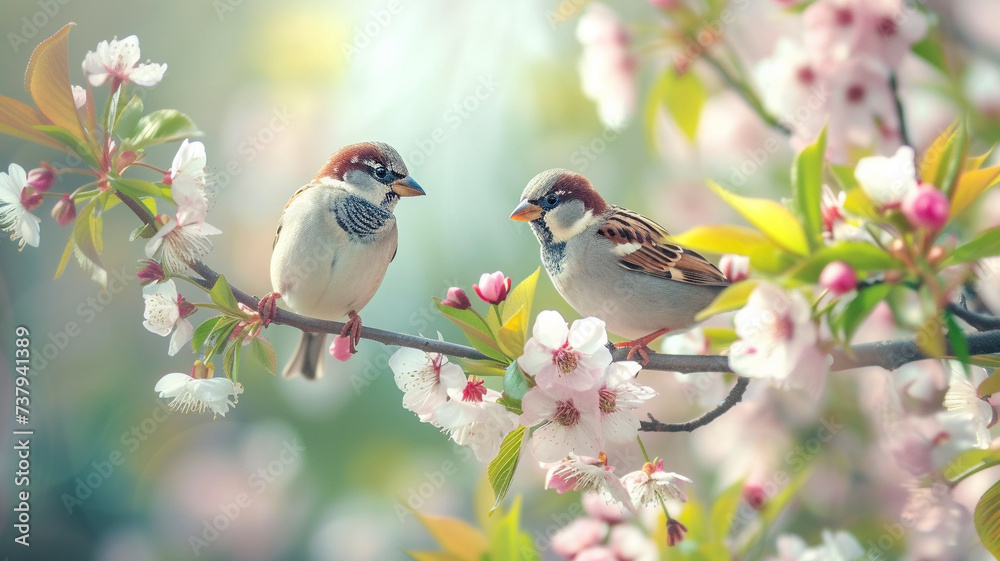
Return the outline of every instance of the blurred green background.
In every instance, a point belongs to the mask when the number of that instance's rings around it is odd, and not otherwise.
[[[0,93],[27,101],[22,78],[32,47],[68,22],[77,22],[69,40],[72,82],[84,83],[79,61],[102,40],[136,34],[145,60],[169,64],[165,80],[143,92],[146,109],[181,109],[199,126],[218,183],[208,222],[224,230],[206,261],[241,289],[259,295],[270,291],[268,264],[274,228],[285,201],[343,144],[378,139],[394,145],[429,196],[399,204],[400,249],[378,294],[362,315],[369,326],[460,341],[459,334],[430,304],[452,284],[470,289],[481,273],[501,269],[517,282],[539,267],[537,243],[526,226],[506,219],[527,181],[540,170],[563,166],[586,174],[608,199],[651,215],[672,231],[733,219],[703,186],[705,176],[725,181],[769,134],[729,92],[711,98],[697,146],[689,146],[664,118],[649,132],[636,120],[620,133],[605,130],[579,86],[574,20],[583,2],[563,2],[564,22],[553,16],[559,3],[516,0],[501,4],[452,0],[348,2],[300,1],[98,2],[43,0],[0,5]],[[315,383],[274,378],[247,360],[240,377],[246,392],[226,418],[169,412],[152,388],[162,374],[189,371],[192,355],[166,356],[167,340],[142,329],[142,297],[133,272],[143,244],[126,241],[137,220],[119,209],[106,222],[106,264],[121,277],[104,293],[73,262],[59,281],[51,280],[69,231],[45,219],[39,249],[0,242],[0,347],[5,353],[0,369],[0,528],[0,552],[12,559],[170,560],[175,559],[405,559],[403,549],[428,548],[429,538],[403,505],[474,520],[472,495],[486,468],[403,408],[386,362],[394,350],[367,341],[346,365],[328,360],[326,377]],[[46,351],[32,378],[31,548],[12,545],[12,327],[29,327],[36,356]],[[542,471],[527,457],[515,482],[515,492],[526,491],[525,526],[543,550],[550,533],[580,512],[576,498],[541,491]],[[711,454],[693,454],[690,436],[649,436],[650,452],[668,458],[669,470],[689,474],[716,461]],[[670,391],[673,376],[654,372],[643,380],[664,392],[653,407],[662,420],[679,420],[701,411],[694,398]],[[39,160],[61,161],[52,151],[0,136],[0,166],[15,162],[30,170]],[[770,184],[784,184],[791,153],[782,140],[779,152],[742,189],[772,195]],[[543,275],[537,309],[554,308],[576,318]],[[284,364],[298,333],[277,325],[267,330]],[[751,8],[733,25],[737,43],[752,36],[754,17],[768,17],[768,8]],[[654,17],[654,8],[642,2],[617,7],[630,22]],[[177,145],[152,149],[147,161],[167,168]],[[238,512],[216,536],[204,530],[215,516]],[[781,433],[780,446],[790,442],[777,423],[758,432],[760,442]],[[769,50],[767,40],[747,40],[749,56]],[[55,189],[72,190],[77,179],[68,176]],[[194,302],[205,298],[181,283],[180,288]],[[70,322],[81,328],[80,335],[65,335]],[[650,148],[646,134],[657,136],[659,149]]]

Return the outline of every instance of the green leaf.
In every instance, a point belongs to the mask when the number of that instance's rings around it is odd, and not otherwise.
[[[122,193],[135,199],[139,199],[143,197],[155,197],[160,195],[160,188],[153,183],[147,181],[131,178],[111,179],[111,185]]]
[[[945,267],[978,260],[987,257],[1000,255],[1000,228],[994,228],[979,234],[976,238],[954,250],[945,260],[943,264]]]
[[[522,307],[498,330],[498,341],[503,352],[513,361],[524,352],[524,346],[527,334],[528,319],[527,310]],[[505,315],[508,308],[505,308]]]
[[[489,464],[487,474],[494,493],[495,501],[490,513],[494,512],[502,503],[508,491],[516,469],[525,432],[525,427],[520,426],[505,437],[500,447],[499,454]]]
[[[462,361],[464,371],[468,376],[493,377],[501,377],[505,375],[506,371],[505,367],[494,361],[481,362],[477,361]]]
[[[878,221],[882,221],[883,219],[876,205],[862,188],[858,187],[854,187],[847,191],[844,203],[844,209],[851,214],[865,218]]]
[[[950,312],[945,311],[944,314],[947,331],[947,335],[951,348],[952,352],[958,361],[962,362],[968,374],[968,365],[970,361],[970,355],[968,343],[966,335],[953,316]]]
[[[530,317],[533,302],[537,287],[540,271],[539,267],[535,272],[530,275],[511,290],[504,304],[503,312],[501,317],[504,325],[517,313],[523,308],[525,315]]]
[[[213,302],[222,308],[242,316],[242,312],[240,310],[236,299],[224,275],[220,275],[209,292],[210,297]]]
[[[192,121],[184,114],[172,109],[164,109],[155,111],[140,118],[135,127],[135,134],[131,137],[123,140],[123,145],[130,150],[173,141],[200,135]]]
[[[75,236],[71,234],[58,264],[54,277],[54,279],[59,279],[63,273],[68,262],[73,253],[73,249],[75,248]]]
[[[948,71],[946,59],[944,52],[939,42],[935,39],[933,35],[928,33],[922,40],[914,44],[911,49],[913,53],[946,75],[948,75]]]
[[[723,254],[730,253],[748,256],[754,271],[775,274],[782,272],[788,267],[794,264],[794,257],[757,230],[743,226],[731,225],[712,225],[697,227],[675,236],[671,236],[671,240],[683,246],[698,251]]]
[[[219,322],[224,317],[220,316],[216,316],[203,321],[195,330],[192,337],[192,350],[194,354],[198,354]]]
[[[99,225],[100,217],[95,215],[95,210],[99,199],[95,197],[79,211],[74,226],[73,238],[75,247],[79,250],[77,255],[82,267],[92,273],[95,278],[107,278],[101,261],[99,249],[102,244],[100,240],[95,238],[95,234],[99,234],[100,230]]]
[[[761,512],[761,517],[765,527],[771,525],[790,503],[799,493],[801,489],[808,480],[812,472],[811,468],[806,466],[794,476],[790,482],[778,493],[768,499]]]
[[[1000,450],[982,449],[972,449],[964,452],[955,457],[944,469],[942,473],[947,480],[954,481],[965,473],[986,463],[995,463],[1000,462]]]
[[[810,248],[814,250],[821,242],[823,229],[823,221],[821,209],[821,205],[823,182],[823,166],[825,161],[827,130],[825,126],[816,141],[805,148],[796,156],[792,170],[792,177],[795,203],[803,220],[806,238]]]
[[[507,408],[511,412],[517,415],[521,415],[523,412],[522,405],[522,401],[518,399],[515,399],[507,395],[503,395],[497,399],[497,402]]]
[[[540,557],[531,536],[520,529],[520,511],[521,501],[520,497],[516,497],[509,511],[499,520],[490,537],[490,545],[488,553],[485,558],[491,561],[506,561],[510,560],[529,561],[539,561]]]
[[[925,183],[929,183],[937,187],[946,194],[951,194],[953,185],[963,169],[966,160],[968,144],[968,135],[964,119],[958,119],[937,137],[925,153],[920,163],[918,176]]]
[[[804,229],[794,215],[778,202],[766,199],[744,197],[730,192],[710,180],[707,185],[754,226],[778,245],[791,252],[801,255],[808,255],[809,247]]]
[[[855,167],[850,165],[829,164],[829,169],[842,190],[846,192],[859,186],[858,182],[854,174],[855,171]]]
[[[745,306],[750,295],[760,282],[756,280],[749,279],[731,285],[722,291],[709,306],[696,315],[696,320],[701,321],[715,315],[730,311],[737,310]]]
[[[744,481],[738,480],[733,484],[722,492],[716,499],[712,508],[711,519],[711,526],[713,530],[716,542],[725,540],[729,532],[733,519],[737,512],[742,496]]]
[[[791,270],[790,274],[800,281],[813,284],[817,282],[822,271],[829,263],[836,261],[844,261],[859,273],[890,269],[899,266],[899,262],[883,249],[869,243],[861,242],[846,241],[830,246],[825,246]]]
[[[38,125],[33,128],[39,131],[65,146],[71,152],[79,157],[92,168],[99,168],[99,166],[92,147],[76,137],[69,131],[61,127],[53,125]]]
[[[662,96],[663,104],[679,128],[689,141],[694,141],[696,137],[701,114],[708,96],[707,90],[697,74],[689,69],[679,75],[675,66],[671,65],[668,70],[664,72],[661,78],[663,82],[657,90]]]
[[[1000,182],[1000,164],[987,168],[975,169],[966,171],[962,173],[951,195],[951,204],[949,212],[949,219],[953,218],[975,201],[988,189]]]
[[[252,355],[259,363],[265,367],[270,374],[276,375],[276,353],[272,344],[269,340],[262,335],[259,335],[251,340],[250,347]]]
[[[857,329],[881,301],[885,300],[892,290],[893,285],[883,283],[870,286],[863,289],[848,303],[836,319],[831,321],[831,329],[839,329],[844,341],[850,341]]]
[[[223,362],[224,370],[226,376],[235,382],[238,378],[240,359],[243,345],[242,342],[244,338],[241,336],[229,344],[225,351]]]
[[[81,141],[86,138],[78,115],[71,89],[68,61],[68,36],[73,23],[69,23],[38,45],[31,55],[25,75],[25,88],[30,94],[40,112],[54,125],[66,130],[72,136]]]
[[[969,364],[991,369],[1000,369],[1000,356],[993,354],[986,355],[974,355],[969,358]],[[998,380],[998,387],[991,393],[995,393],[1000,390],[1000,380]]]
[[[143,102],[136,94],[129,102],[119,113],[115,122],[114,131],[120,138],[130,138],[136,134],[137,125],[144,111]]]
[[[503,391],[504,395],[520,401],[530,388],[528,379],[515,360],[508,366],[504,376]]]
[[[977,395],[981,396],[988,396],[1000,392],[1000,370],[995,370],[977,387]],[[992,356],[995,360],[998,357]]]
[[[977,504],[973,513],[974,525],[984,547],[996,558],[1000,558],[1000,482],[996,482],[986,491]]]
[[[134,229],[130,234],[129,241],[134,241],[139,238],[143,238],[148,239],[153,237],[156,232],[154,228],[148,224],[142,224]]]
[[[490,329],[481,317],[472,309],[462,310],[441,304],[441,298],[434,298],[436,308],[448,319],[462,330],[470,344],[475,348],[492,359],[505,365],[511,360],[501,351],[499,343],[495,341]]]
[[[205,345],[205,349],[212,348],[204,352],[206,357],[218,355],[220,350],[222,350],[228,342],[239,320],[232,318],[223,316],[208,336]]]

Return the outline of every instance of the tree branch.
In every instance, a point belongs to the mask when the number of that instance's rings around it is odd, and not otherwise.
[[[991,315],[978,313],[971,311],[960,305],[952,303],[947,308],[953,315],[961,319],[974,328],[980,331],[984,331],[1000,329],[1000,318]]]
[[[715,408],[692,420],[681,423],[664,423],[656,419],[652,414],[648,414],[649,421],[640,421],[640,430],[650,432],[690,432],[708,424],[725,413],[741,401],[749,383],[750,378],[739,378],[726,398]]]
[[[902,144],[909,146],[913,146],[910,142],[908,131],[905,118],[905,114],[901,98],[899,92],[897,76],[895,72],[891,72],[889,76],[889,87],[894,101],[895,109],[899,123],[899,133]]]

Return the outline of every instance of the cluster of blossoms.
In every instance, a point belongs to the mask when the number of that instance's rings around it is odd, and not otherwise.
[[[11,234],[11,240],[18,240],[21,250],[26,245],[38,248],[40,241],[40,218],[33,213],[43,202],[45,197],[59,197],[50,214],[62,226],[72,223],[76,216],[76,203],[82,195],[83,187],[72,193],[48,193],[61,171],[43,163],[40,167],[27,172],[18,164],[10,164],[7,174],[0,171],[0,227]],[[139,63],[140,55],[138,40],[134,35],[121,40],[103,41],[97,45],[97,51],[88,51],[81,66],[91,86],[101,86],[110,79],[113,91],[130,82],[142,86],[154,86],[161,80],[167,68],[165,64]],[[72,86],[72,92],[77,110],[81,110],[87,102],[87,91],[79,86]],[[114,142],[108,137],[105,162],[110,162],[115,149]],[[108,188],[107,178],[98,178],[97,184],[103,191]],[[131,162],[136,157],[132,153]]]
[[[803,11],[803,43],[784,37],[779,40],[771,57],[760,62],[754,72],[765,106],[793,131],[793,146],[797,151],[812,141],[829,118],[828,158],[836,162],[846,161],[851,148],[875,148],[881,151],[891,150],[900,144],[900,126],[894,104],[890,78],[912,45],[924,37],[928,27],[927,19],[920,11],[901,0],[817,0]]]
[[[575,520],[561,529],[552,536],[551,545],[553,552],[568,559],[590,561],[606,560],[611,561],[654,561],[660,558],[659,551],[655,543],[644,528],[636,522],[642,522],[631,512],[609,504],[599,494],[590,492],[582,495],[581,500],[586,516]]]

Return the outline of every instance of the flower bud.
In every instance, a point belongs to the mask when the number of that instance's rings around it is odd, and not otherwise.
[[[765,488],[759,484],[748,483],[743,487],[742,495],[745,502],[755,511],[760,511],[764,506],[768,497]]]
[[[58,202],[54,206],[51,212],[52,217],[55,219],[60,226],[64,226],[72,222],[76,216],[75,202],[69,194],[64,194]]]
[[[343,337],[338,335],[334,337],[329,349],[330,355],[338,361],[345,362],[351,358],[352,354],[350,350],[350,337]]]
[[[720,269],[729,281],[731,283],[735,283],[748,278],[750,271],[750,259],[746,256],[734,254],[724,254],[720,260]]]
[[[37,192],[42,193],[48,191],[55,182],[56,175],[53,169],[46,165],[42,167],[33,169],[28,172],[27,177],[27,185],[33,188]]]
[[[117,162],[119,169],[123,169],[131,165],[138,159],[138,155],[134,151],[128,150],[130,151],[125,151],[120,154],[117,159]]]
[[[143,264],[143,268],[138,271],[137,274],[141,286],[145,286],[150,284],[157,283],[165,279],[165,275],[162,267],[156,260],[143,260],[139,262]]]
[[[498,271],[492,274],[482,274],[479,284],[474,285],[474,289],[478,296],[484,301],[490,304],[497,305],[505,300],[511,288],[511,279],[504,276],[502,272]]]
[[[679,0],[649,0],[650,4],[657,8],[665,10],[671,10],[676,9],[679,5]]]
[[[936,245],[929,250],[927,254],[927,260],[931,266],[937,266],[947,256],[947,252],[942,246]]]
[[[470,300],[464,290],[458,287],[452,287],[448,289],[446,297],[441,304],[451,307],[462,310],[470,309],[472,305]]]
[[[670,518],[667,523],[668,545],[672,547],[684,540],[687,530],[686,526],[675,519]]]
[[[857,275],[854,269],[849,265],[842,261],[834,261],[826,265],[821,273],[819,279],[819,285],[826,289],[836,296],[840,296],[849,292],[855,288],[857,284]]]
[[[918,188],[911,190],[902,201],[901,210],[911,225],[917,228],[935,230],[944,226],[948,219],[950,205],[946,196],[934,186],[922,185]]]

